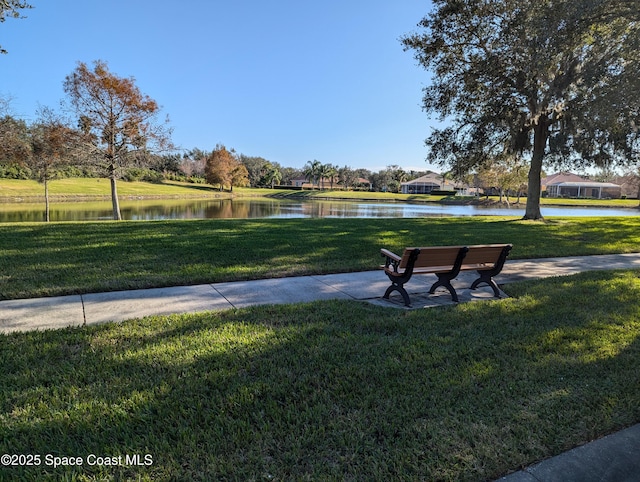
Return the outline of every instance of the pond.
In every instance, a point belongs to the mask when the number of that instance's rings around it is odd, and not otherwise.
[[[502,207],[489,207],[470,205],[445,205],[434,203],[413,204],[409,203],[357,202],[341,201],[305,201],[250,199],[245,198],[233,200],[169,200],[121,201],[121,210],[124,220],[194,219],[251,218],[401,218],[498,215],[520,217],[524,215],[524,206],[508,208]],[[51,221],[79,221],[112,220],[111,201],[100,202],[79,202],[51,203],[50,215]],[[575,207],[542,207],[543,216],[640,216],[640,209]],[[17,203],[15,204],[0,204],[0,223],[20,222],[39,222],[44,220],[44,204]]]

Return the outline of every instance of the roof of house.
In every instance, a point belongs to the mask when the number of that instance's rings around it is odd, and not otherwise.
[[[402,184],[400,185],[425,185],[440,186],[440,183],[427,179],[418,178],[410,181],[400,183]]]
[[[405,182],[400,183],[403,185],[429,185],[440,186],[442,183],[442,175],[438,173],[432,172],[428,172],[428,173],[418,178]],[[451,181],[447,180],[445,183],[447,185],[454,185]]]
[[[553,174],[546,177],[541,180],[541,184],[545,186],[549,185],[553,185],[564,182],[581,182],[585,181],[585,179],[575,174],[566,172],[562,172]]]
[[[592,181],[571,173],[561,172],[546,177],[541,180],[541,184],[544,186],[578,187],[618,188],[622,186],[618,184],[604,182]]]

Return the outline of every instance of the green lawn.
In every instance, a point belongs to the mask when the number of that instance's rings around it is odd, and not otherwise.
[[[593,273],[504,286],[513,298],[409,312],[345,300],[149,318],[99,326],[0,335],[0,453],[40,455],[39,466],[0,466],[0,480],[488,480],[640,421],[640,270]],[[381,246],[397,251],[408,245],[514,243],[513,258],[636,252],[640,243],[640,218],[552,218],[541,224],[508,218],[220,220],[27,224],[0,224],[0,299],[282,276],[376,269]],[[79,457],[83,465],[52,468],[53,457]],[[117,466],[94,465],[96,456],[123,463]]]
[[[581,199],[559,198],[544,198],[540,200],[542,205],[557,205],[570,206],[593,207],[604,207],[627,208],[639,208],[639,203],[637,199],[604,199],[600,200],[592,199]],[[526,200],[522,200],[523,204],[526,203]]]
[[[66,223],[36,224],[20,223],[0,225],[0,299],[7,299],[264,278],[370,270],[375,269],[382,262],[378,251],[384,247],[397,252],[406,246],[461,244],[510,243],[514,244],[511,259],[630,252],[640,251],[640,217],[552,218],[545,223],[522,221],[513,218],[463,217],[457,218],[385,219],[284,219]]]
[[[0,336],[0,453],[41,455],[40,466],[0,468],[0,480],[427,480],[460,481],[490,480],[640,420],[640,272],[634,271],[592,273],[506,286],[510,299],[407,312],[354,302],[334,301],[144,319],[91,327]],[[51,467],[52,457],[81,457],[81,466]],[[97,460],[90,455],[124,461],[122,466],[90,465]],[[127,458],[136,455],[150,466],[126,464]]]
[[[120,197],[209,197],[222,196],[229,197],[228,193],[223,193],[209,185],[167,181],[162,183],[132,182],[118,181],[118,193]],[[72,200],[76,198],[111,198],[110,181],[106,179],[96,178],[69,178],[65,179],[54,180],[49,183],[49,190],[51,198]],[[0,179],[0,199],[8,200],[44,197],[44,185],[35,181],[24,180]]]

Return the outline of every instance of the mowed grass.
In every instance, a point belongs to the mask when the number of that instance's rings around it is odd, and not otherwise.
[[[504,286],[513,298],[417,311],[387,309],[358,302],[332,301],[162,317],[53,331],[0,335],[0,454],[40,454],[39,465],[0,467],[0,480],[489,480],[640,421],[640,270],[591,273]],[[381,246],[397,251],[411,245],[514,243],[513,258],[635,252],[640,244],[640,218],[552,218],[541,224],[505,218],[234,220],[25,224],[0,225],[0,296],[13,298],[282,276],[376,269]],[[53,457],[81,457],[81,465],[50,466]],[[118,465],[95,464],[95,456],[117,461]]]
[[[545,223],[522,221],[512,218],[470,217],[466,218],[381,219],[300,219],[206,220],[29,224],[21,223],[0,225],[0,299],[22,298],[277,277],[372,270],[381,262],[379,252],[382,247],[398,252],[407,246],[454,245],[493,243],[513,243],[512,259],[633,252],[640,251],[640,217],[551,218]]]
[[[0,453],[42,455],[40,466],[0,467],[1,480],[416,480],[466,481],[490,480],[640,420],[640,271],[590,273],[506,286],[514,298],[409,312],[344,301],[263,307],[214,313],[150,318],[98,326],[0,336]],[[139,456],[150,465],[90,465],[90,455],[105,457]],[[82,457],[83,465],[54,467],[45,464],[45,454],[61,457]]]
[[[159,183],[118,181],[118,196],[125,197],[215,197],[225,195],[216,188],[209,185],[170,181]],[[68,178],[49,181],[49,195],[55,199],[93,198],[100,199],[105,198],[110,199],[111,195],[110,179],[101,178]],[[35,181],[27,180],[0,179],[0,199],[33,198],[44,198],[44,185]]]

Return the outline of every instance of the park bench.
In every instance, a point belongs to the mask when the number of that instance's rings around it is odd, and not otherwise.
[[[438,278],[429,291],[432,295],[438,287],[445,287],[451,294],[453,301],[458,302],[458,296],[451,282],[462,271],[476,270],[479,276],[471,285],[470,289],[475,289],[482,283],[488,284],[493,290],[495,296],[500,298],[500,292],[492,277],[500,273],[513,245],[507,244],[491,244],[487,245],[455,246],[411,247],[405,248],[401,257],[385,249],[381,249],[381,255],[386,258],[385,264],[381,266],[392,283],[382,298],[388,299],[393,290],[399,292],[402,296],[406,305],[410,307],[410,298],[404,286],[414,274],[435,274]]]

